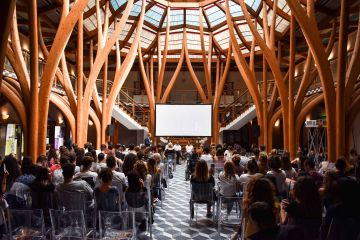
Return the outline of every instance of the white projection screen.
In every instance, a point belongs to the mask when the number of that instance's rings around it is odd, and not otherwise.
[[[172,136],[177,137],[212,137],[212,105],[187,105],[157,104],[155,111],[155,135],[159,137],[168,137]]]

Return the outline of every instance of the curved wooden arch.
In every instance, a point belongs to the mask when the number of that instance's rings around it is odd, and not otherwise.
[[[50,51],[47,62],[44,68],[43,74],[41,80],[39,95],[39,112],[44,113],[39,115],[39,123],[38,146],[38,153],[43,155],[46,151],[46,143],[47,121],[47,116],[49,108],[49,102],[51,90],[56,72],[56,70],[59,64],[61,56],[70,37],[72,31],[79,17],[83,11],[87,4],[88,0],[78,0],[72,7],[71,11],[65,16],[61,20]],[[64,0],[63,5],[63,9],[69,9],[69,2]]]
[[[229,4],[229,0],[225,1],[226,18],[229,29],[229,31],[234,57],[237,66],[242,76],[252,98],[254,102],[259,125],[261,126],[263,122],[262,115],[262,104],[260,94],[256,84],[256,79],[254,74],[249,67],[240,49],[238,48],[236,38],[234,32],[234,25],[232,21],[230,11]]]
[[[101,136],[101,124],[99,119],[95,111],[91,108],[91,110],[89,112],[89,116],[92,120],[96,129],[97,136],[96,139],[96,149],[100,149],[101,141],[100,134]]]
[[[346,136],[345,141],[345,147],[346,147],[345,151],[347,154],[350,150],[350,139],[352,135],[351,133],[351,129],[357,116],[360,112],[360,90],[359,90],[353,95],[357,96],[354,100],[349,108],[349,109],[346,116],[345,135]]]
[[[175,71],[169,83],[164,92],[163,98],[162,96],[160,103],[166,103],[168,97],[175,83],[181,69],[184,59],[185,51],[183,46],[180,54],[180,58]],[[184,47],[184,37],[182,43]]]
[[[62,97],[55,93],[51,93],[50,96],[50,102],[54,104],[60,111],[63,115],[67,121],[69,125],[72,135],[73,136],[75,136],[76,132],[75,124],[75,118],[73,114],[67,101]]]
[[[158,59],[159,63],[161,62],[160,70],[158,76],[158,80],[156,94],[156,101],[160,101],[161,99],[162,88],[164,75],[165,71],[165,67],[167,58],[168,46],[169,41],[170,23],[170,7],[168,7],[167,10],[167,16],[166,27],[165,40],[164,51],[162,59],[162,61],[160,61],[160,58],[159,58],[161,54],[160,44],[159,43],[158,46],[158,50],[157,48],[158,54]],[[160,35],[157,40],[160,42]]]
[[[292,12],[300,26],[310,49],[317,65],[320,78],[323,89],[323,93],[325,102],[325,108],[327,119],[328,157],[330,161],[335,161],[335,148],[336,144],[335,133],[335,111],[332,110],[335,105],[335,91],[332,74],[329,62],[327,59],[326,53],[321,40],[319,32],[317,28],[317,24],[315,23],[313,14],[309,14],[310,16],[309,18],[298,1],[286,0]],[[313,6],[310,6],[309,9],[311,10]]]
[[[155,100],[152,93],[150,83],[149,85],[149,80],[147,76],[143,62],[142,54],[141,49],[141,44],[139,44],[138,48],[138,52],[140,69],[143,80],[144,85],[146,92],[149,104],[150,114],[149,128],[149,132],[154,136],[154,130],[155,112]]]
[[[185,51],[185,57],[188,68],[193,81],[199,93],[203,103],[207,102],[206,96],[204,90],[203,90],[198,78],[197,77],[193,68],[191,62],[187,46],[187,36],[186,29],[184,29],[184,35],[183,33],[184,43],[183,47]]]
[[[212,96],[211,79],[210,68],[209,70],[208,64],[206,61],[206,56],[204,38],[204,31],[202,21],[203,23],[203,12],[202,8],[200,8],[199,13],[199,19],[200,25],[199,23],[200,29],[200,41],[202,57],[202,61],[205,75],[205,80],[207,88],[208,102],[211,102],[212,100]]]
[[[118,72],[115,73],[114,81],[108,98],[107,110],[102,112],[108,116],[106,118],[108,125],[111,121],[111,115],[112,109],[115,103],[116,98],[122,87],[133,65],[136,56],[138,45],[140,41],[140,37],[143,27],[146,7],[145,6],[146,0],[142,0],[142,6],[138,23],[135,37],[130,49],[127,55]],[[86,109],[89,105],[89,102],[85,106]]]
[[[350,62],[347,72],[346,77],[345,98],[345,111],[348,109],[351,102],[351,99],[353,88],[360,73],[360,11],[359,13],[359,20],[355,43],[354,48],[353,55]]]
[[[273,145],[273,134],[275,123],[282,115],[282,110],[281,108],[276,111],[275,112],[272,116],[269,122],[268,129],[268,149],[271,150]]]
[[[305,104],[298,115],[296,120],[295,135],[296,144],[298,145],[299,141],[299,137],[301,128],[303,125],[306,118],[306,117],[312,109],[320,103],[324,101],[324,95],[322,94],[320,94],[310,99]]]
[[[84,97],[83,101],[84,107],[84,117],[83,121],[87,120],[88,113],[86,110],[90,105],[91,97],[95,87],[95,82],[107,57],[118,38],[123,29],[130,14],[131,9],[133,4],[133,0],[129,0],[124,11],[120,20],[116,25],[115,29],[111,36],[106,42],[103,46],[99,45],[100,47],[97,52],[97,54],[90,73],[87,82],[84,92]],[[102,30],[101,26],[99,30]],[[137,40],[135,38],[134,42]],[[129,53],[128,55],[130,55],[130,51]]]
[[[6,97],[17,112],[19,117],[21,121],[24,134],[24,141],[28,141],[28,134],[27,117],[26,108],[21,98],[18,97],[17,94],[12,91],[12,89],[2,82],[0,90],[1,93]],[[28,146],[27,142],[25,142],[24,147],[25,145],[25,153],[29,152],[28,151]]]
[[[213,113],[213,143],[217,144],[219,141],[219,112],[220,98],[223,91],[224,85],[226,81],[230,69],[232,46],[229,42],[228,53],[225,66],[224,71],[220,79],[217,84],[214,98]],[[219,66],[217,66],[217,71],[219,70]]]
[[[283,75],[281,71],[280,67],[277,61],[274,50],[273,52],[260,35],[256,27],[252,21],[247,8],[244,1],[238,0],[238,2],[242,9],[244,16],[253,36],[260,47],[263,53],[263,54],[267,61],[270,68],[273,73],[280,98],[282,109],[283,107],[283,112],[284,120],[289,118],[288,110],[289,112],[288,97],[288,92],[283,81]],[[289,140],[288,142],[289,136],[289,122],[285,120],[283,126],[284,134],[284,149],[287,150],[289,149]],[[274,37],[270,36],[270,43],[274,45]]]

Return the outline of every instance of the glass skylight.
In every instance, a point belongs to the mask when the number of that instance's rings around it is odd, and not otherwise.
[[[210,7],[205,10],[206,13],[210,22],[211,27],[213,27],[225,21],[226,19],[225,13],[221,10],[220,11],[219,7],[213,4]]]
[[[125,3],[128,1],[125,0],[111,0],[111,4],[113,8],[115,11]]]
[[[182,9],[171,9],[170,20],[170,26],[180,25],[184,24],[184,10]],[[166,20],[165,22],[164,21],[166,27]]]
[[[156,5],[155,5],[147,11],[145,17],[145,21],[147,21],[153,25],[157,27],[159,27],[160,22],[163,14],[164,13],[164,9]]]

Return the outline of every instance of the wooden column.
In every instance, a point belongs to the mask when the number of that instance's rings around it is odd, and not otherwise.
[[[289,82],[288,86],[289,96],[289,117],[288,119],[284,119],[284,121],[289,121],[289,132],[288,130],[289,136],[289,146],[290,158],[292,159],[296,157],[295,136],[295,125],[294,104],[294,95],[295,73],[295,58],[296,48],[295,44],[296,39],[295,36],[296,26],[295,17],[291,15],[290,30],[290,56],[289,77]]]
[[[29,125],[29,140],[28,138],[29,153],[35,163],[38,155],[37,149],[38,145],[38,132],[39,124],[38,116],[39,118],[38,102],[38,94],[39,62],[38,35],[38,25],[37,4],[37,0],[31,0],[29,8],[30,34],[30,96],[30,105],[28,117]]]
[[[104,64],[103,71],[103,89],[102,106],[101,125],[101,143],[104,144],[106,143],[106,130],[107,124],[106,119],[107,115],[105,112],[107,101],[107,87],[108,69],[108,59],[106,59]]]
[[[265,145],[267,153],[268,151],[269,153],[268,142],[268,112],[267,93],[268,89],[267,88],[268,81],[267,80],[267,63],[265,57],[263,57],[263,69],[262,76],[263,82],[262,86],[263,100],[263,128],[259,130],[261,130],[263,137],[263,144]]]
[[[341,0],[340,30],[339,31],[338,53],[337,66],[337,73],[336,77],[337,81],[336,94],[336,147],[336,156],[338,157],[345,154],[345,93],[346,68],[347,56],[348,29],[349,7],[348,0]]]
[[[76,137],[77,143],[79,147],[83,147],[84,143],[88,140],[84,138],[84,133],[82,132],[87,131],[87,129],[88,125],[84,126],[83,123],[83,82],[84,78],[83,73],[83,13],[81,13],[78,22],[77,45],[77,107],[76,130]],[[91,51],[90,56],[93,55]],[[90,65],[92,65],[91,62]],[[90,46],[92,45],[91,43]],[[90,60],[92,63],[91,59]]]
[[[1,89],[1,84],[3,71],[2,70],[4,66],[5,55],[6,51],[6,47],[8,42],[8,38],[12,20],[16,3],[16,1],[12,0],[3,0],[1,4],[0,13],[0,31],[2,34],[0,40],[0,87]]]

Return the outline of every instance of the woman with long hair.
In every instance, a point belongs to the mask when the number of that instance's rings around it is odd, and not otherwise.
[[[239,188],[239,178],[236,172],[235,166],[232,161],[226,161],[224,165],[224,171],[222,171],[219,175],[219,190],[220,196],[229,197],[237,197],[236,193],[238,192]],[[235,202],[230,199],[225,200],[226,203],[227,201],[227,213],[228,215],[231,211],[234,203]]]
[[[128,173],[133,170],[134,166],[138,159],[136,154],[132,153],[129,153],[125,156],[124,161],[122,167],[123,173],[124,173],[126,177]]]
[[[195,183],[196,184],[210,184],[213,188],[215,185],[215,181],[213,177],[209,173],[208,165],[207,164],[205,160],[198,160],[195,166],[195,170],[190,180],[191,184]],[[210,200],[207,204],[207,217],[212,217],[211,208],[211,202]],[[193,202],[191,201],[190,201],[191,214],[192,218],[194,214]]]
[[[273,211],[278,220],[279,210],[278,205],[275,200],[275,189],[273,184],[266,178],[261,175],[257,175],[248,182],[246,190],[243,197],[243,217],[242,221],[246,220],[245,224],[245,237],[247,238],[257,232],[255,225],[249,217],[249,209],[251,205],[256,202],[265,202]],[[241,226],[238,231],[232,235],[231,239],[238,239],[241,232]]]
[[[307,239],[317,239],[319,236],[319,232],[322,220],[322,207],[319,194],[318,189],[313,178],[308,176],[304,176],[299,178],[296,183],[293,190],[293,200],[283,200],[281,204],[281,223],[286,224],[294,225],[302,229]]]

